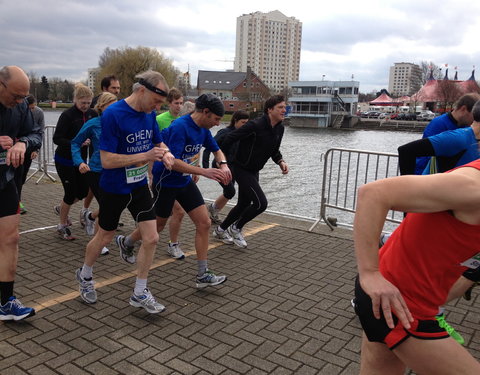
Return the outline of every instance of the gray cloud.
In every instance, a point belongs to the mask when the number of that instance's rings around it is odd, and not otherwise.
[[[0,26],[2,33],[0,40],[0,65],[18,65],[39,75],[76,80],[85,79],[87,69],[97,65],[99,57],[106,47],[115,48],[141,45],[155,48],[171,57],[183,69],[190,65],[194,84],[197,69],[212,69],[219,57],[213,55],[200,60],[200,51],[217,50],[227,59],[234,58],[235,48],[236,16],[258,10],[265,11],[267,0],[261,3],[261,10],[255,2],[246,0],[236,4],[218,0],[206,4],[197,1],[181,0],[171,3],[152,1],[137,2],[126,0],[85,0],[78,2],[71,0],[16,1],[0,0]],[[409,62],[432,61],[438,65],[449,63],[453,75],[453,67],[458,65],[460,78],[469,78],[473,64],[480,63],[480,52],[475,42],[466,51],[457,48],[472,32],[476,19],[467,14],[477,14],[480,5],[466,0],[447,0],[440,4],[407,0],[400,3],[386,1],[379,3],[365,4],[356,10],[345,3],[339,14],[338,4],[330,10],[327,5],[314,17],[305,9],[291,6],[291,2],[279,0],[270,4],[271,10],[278,9],[288,16],[293,16],[303,22],[301,80],[319,80],[324,73],[328,79],[351,79],[352,73],[361,84],[361,91],[378,90],[388,85],[388,69],[395,62],[405,61]],[[470,11],[460,19],[458,11],[467,7]],[[185,9],[197,19],[185,19]],[[172,13],[179,21],[172,22]],[[171,6],[179,10],[173,13]],[[220,26],[220,21],[227,21]]]

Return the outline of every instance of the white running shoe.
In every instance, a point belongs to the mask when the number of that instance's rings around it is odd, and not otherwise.
[[[85,219],[85,213],[90,211],[89,210],[88,208],[82,208],[80,212],[79,219],[80,224],[82,228],[85,228],[86,224]]]
[[[159,313],[165,310],[165,306],[157,302],[151,293],[148,288],[144,288],[144,293],[140,296],[133,294],[130,298],[129,302],[131,306],[144,308],[148,313],[154,314]]]
[[[84,211],[83,220],[84,218],[84,228],[88,236],[93,236],[95,232],[95,220],[91,220],[90,217],[91,211],[87,210],[88,211]]]
[[[228,232],[228,230],[223,230],[225,231],[220,230],[220,227],[217,227],[213,232],[212,234],[214,238],[219,240],[226,244],[233,244],[233,239]]]
[[[240,229],[236,228],[234,224],[232,224],[227,230],[229,234],[232,238],[235,245],[241,248],[245,248],[247,247],[247,243],[244,238]]]
[[[178,242],[173,242],[175,243],[170,242],[168,243],[167,252],[172,258],[181,260],[185,258],[185,254],[184,253],[181,249]]]
[[[197,275],[196,280],[196,287],[199,288],[204,288],[210,286],[215,286],[224,283],[227,279],[227,277],[223,275],[219,276],[215,275],[215,273],[214,272],[210,270],[206,270],[206,271],[203,275],[199,277]]]

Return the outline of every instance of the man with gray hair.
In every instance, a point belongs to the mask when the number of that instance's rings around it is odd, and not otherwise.
[[[84,265],[76,271],[76,278],[79,283],[80,294],[85,303],[96,303],[97,297],[93,280],[93,266],[101,251],[112,240],[122,212],[127,207],[141,232],[142,244],[138,252],[136,284],[129,302],[131,306],[144,308],[149,313],[160,313],[166,308],[156,301],[147,287],[147,277],[153,260],[158,237],[152,198],[147,184],[148,162],[160,161],[170,170],[175,159],[161,139],[155,116],[155,108],[165,102],[169,88],[165,79],[160,73],[150,70],[136,76],[138,82],[133,85],[133,91],[130,96],[109,106],[102,114],[102,135],[99,148],[103,170],[100,177],[99,229],[91,241],[87,244]]]
[[[19,199],[15,179],[15,169],[23,164],[27,147],[38,148],[42,145],[41,132],[34,130],[34,124],[32,115],[25,100],[29,93],[30,85],[29,79],[23,70],[16,66],[5,66],[0,71],[0,203],[0,232],[2,236],[0,243],[0,320],[20,320],[35,314],[34,309],[23,306],[19,300],[13,295],[14,284],[18,255],[19,227]]]

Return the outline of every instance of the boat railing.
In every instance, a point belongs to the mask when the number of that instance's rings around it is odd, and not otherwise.
[[[356,208],[357,189],[364,184],[380,179],[399,175],[398,160],[398,154],[339,148],[330,148],[323,156],[323,171],[321,189],[321,204],[319,217],[309,229],[311,232],[322,220],[333,230],[336,226],[353,227],[353,220]],[[393,228],[400,223],[404,213],[390,211],[387,216],[387,230]]]

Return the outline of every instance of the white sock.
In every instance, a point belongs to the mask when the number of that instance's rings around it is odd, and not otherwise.
[[[141,279],[137,278],[136,281],[134,289],[134,294],[138,296],[141,296],[144,292],[147,286],[147,279]]]
[[[82,269],[80,274],[81,278],[86,279],[91,279],[93,276],[93,267],[88,266],[85,264],[83,264]]]

